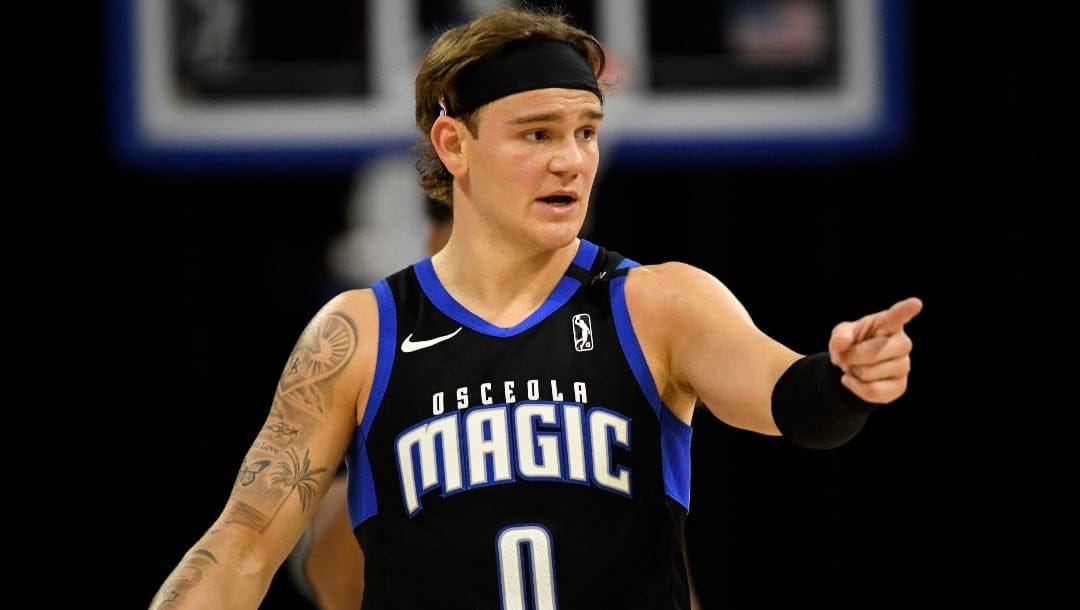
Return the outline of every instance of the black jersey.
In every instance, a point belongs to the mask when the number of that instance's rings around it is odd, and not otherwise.
[[[373,284],[379,315],[378,359],[369,400],[349,458],[349,514],[365,555],[364,610],[388,609],[661,610],[690,607],[681,533],[688,508],[691,429],[663,406],[630,322],[623,291],[626,269],[638,264],[583,240],[571,267],[541,307],[521,323],[509,328],[494,326],[462,307],[442,288],[429,258]]]

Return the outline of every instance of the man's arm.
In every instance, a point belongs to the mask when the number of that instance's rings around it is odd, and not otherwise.
[[[376,354],[377,336],[376,308],[370,291],[350,291],[336,297],[320,310],[306,326],[287,361],[277,387],[270,412],[242,461],[226,505],[208,531],[194,544],[158,590],[150,608],[257,608],[266,594],[272,578],[314,515],[355,433],[360,402],[366,395]]]
[[[823,446],[841,441],[862,426],[857,421],[873,405],[891,402],[906,392],[912,343],[903,327],[920,312],[923,303],[917,298],[904,299],[890,308],[835,327],[826,351],[809,359],[762,332],[739,301],[719,280],[702,270],[679,262],[634,269],[626,280],[627,303],[664,402],[684,421],[689,421],[696,400],[701,402],[717,417],[732,426],[764,434],[812,438]],[[804,425],[819,426],[835,423],[846,426],[845,430],[804,429]],[[848,419],[852,403],[869,408]],[[807,408],[824,408],[824,412],[808,413]],[[797,418],[774,417],[795,413]]]

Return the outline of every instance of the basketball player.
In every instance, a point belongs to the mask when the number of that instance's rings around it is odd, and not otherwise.
[[[285,561],[296,588],[320,610],[354,610],[360,607],[363,596],[363,554],[353,533],[347,506],[347,474],[339,469],[339,473],[332,483],[306,530]],[[449,238],[452,227],[451,208],[427,198],[424,208],[430,225],[425,244],[429,255],[438,252]],[[691,580],[691,610],[697,610],[700,606]]]
[[[907,389],[912,342],[904,328],[923,307],[915,296],[834,328],[825,350],[803,356],[759,330],[735,296],[709,272],[677,261],[647,267],[579,237],[598,163],[598,138],[604,118],[604,52],[597,39],[554,14],[501,8],[445,31],[423,57],[416,80],[416,124],[425,138],[419,181],[429,196],[452,207],[454,228],[443,250],[365,288],[340,293],[315,314],[285,365],[266,422],[243,461],[231,495],[218,518],[165,579],[151,604],[155,608],[257,608],[279,566],[307,527],[343,458],[347,460],[349,517],[364,554],[363,609],[672,609],[690,606],[682,537],[689,501],[691,416],[696,406],[733,426],[813,448],[835,448],[857,435],[876,406],[897,400]]]

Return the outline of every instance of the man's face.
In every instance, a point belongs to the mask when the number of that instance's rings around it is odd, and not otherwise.
[[[602,106],[596,95],[585,90],[549,88],[513,94],[492,102],[479,111],[478,139],[465,141],[469,169],[462,184],[472,202],[498,233],[515,242],[525,240],[542,249],[560,248],[576,238],[584,221],[599,161],[597,133],[602,121]]]

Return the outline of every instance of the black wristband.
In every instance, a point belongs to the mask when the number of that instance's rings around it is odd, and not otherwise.
[[[840,379],[842,371],[830,362],[828,354],[823,352],[800,358],[787,369],[776,383],[772,395],[772,413],[774,421],[784,437],[795,446],[816,449],[828,449],[840,446],[852,439],[862,428],[876,405],[860,399],[841,384]]]

